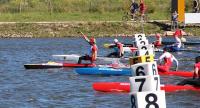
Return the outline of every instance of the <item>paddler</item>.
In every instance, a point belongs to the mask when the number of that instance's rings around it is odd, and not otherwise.
[[[181,29],[176,29],[176,30],[173,35],[175,36],[175,35],[179,37],[181,41],[182,42],[186,42],[186,38],[183,37],[183,33],[186,33]]]
[[[89,39],[87,36],[82,33],[84,38],[90,45],[91,46],[89,50],[89,54],[84,55],[86,56],[81,56],[78,61],[78,64],[81,64],[81,61],[84,60],[89,60],[91,63],[92,64],[96,61],[98,48],[97,47],[96,43],[96,39],[92,37],[92,38]]]
[[[175,31],[174,36],[176,42],[174,44],[164,47],[164,50],[169,50],[167,51],[175,52],[180,50],[182,45],[181,39],[179,38],[180,34],[180,32],[178,32],[176,33]]]
[[[114,57],[112,56],[119,58],[123,56],[124,55],[124,51],[123,44],[118,41],[118,39],[114,39],[114,46],[116,46],[112,48],[114,48],[114,52],[113,52],[106,56],[109,57]]]
[[[155,34],[156,39],[157,40],[153,42],[153,43],[155,47],[156,48],[160,47],[162,44],[162,38],[160,34],[158,33]]]
[[[199,56],[195,58],[194,72],[194,74],[192,80],[191,78],[187,79],[185,79],[177,84],[178,85],[187,85],[185,84],[196,86],[200,86],[200,56]]]
[[[165,50],[164,50],[162,55],[161,55],[158,60],[161,64],[162,61],[164,61],[164,63],[160,65],[156,66],[158,67],[158,71],[161,72],[169,72],[170,69],[173,64],[173,61],[177,62],[176,63],[176,70],[178,70],[178,60],[170,53]]]
[[[193,80],[194,79],[197,77],[199,80],[200,78],[200,56],[196,57],[195,59],[194,72]]]

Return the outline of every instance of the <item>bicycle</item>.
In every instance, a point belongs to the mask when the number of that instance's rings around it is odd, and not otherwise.
[[[138,21],[139,19],[134,13],[134,15],[129,12],[124,12],[124,15],[122,17],[122,21],[127,22],[125,21],[135,20],[133,21]]]
[[[126,22],[131,20],[132,21],[144,21],[144,22],[148,21],[147,13],[146,15],[145,13],[143,18],[142,18],[139,12],[134,13],[136,14],[132,14],[129,12],[124,12],[124,15],[122,17],[122,21]]]

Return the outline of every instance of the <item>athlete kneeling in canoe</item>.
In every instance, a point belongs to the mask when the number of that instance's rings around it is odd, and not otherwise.
[[[158,67],[158,71],[161,72],[169,72],[170,69],[173,64],[173,61],[177,62],[176,63],[176,70],[178,70],[178,60],[170,53],[165,50],[164,50],[162,55],[161,55],[158,60],[161,64],[162,59],[164,62],[165,63],[157,66]]]
[[[78,64],[81,64],[81,61],[84,60],[90,60],[91,64],[95,63],[93,62],[96,61],[98,48],[97,49],[96,43],[96,39],[94,38],[90,38],[89,40],[87,36],[83,34],[84,39],[88,42],[91,46],[89,50],[89,54],[84,55],[86,56],[81,56],[78,61]]]
[[[114,47],[115,45],[114,50],[114,52],[113,52],[106,56],[109,57],[114,57],[112,56],[119,58],[123,56],[124,54],[123,44],[121,43],[116,39],[114,39],[114,45],[115,43]]]
[[[156,36],[156,41],[153,42],[153,43],[155,47],[156,48],[160,47],[162,44],[162,38],[160,34],[158,33],[156,33],[155,38]]]
[[[196,86],[200,86],[200,56],[199,56],[195,58],[196,64],[195,62],[194,69],[194,74],[192,80],[191,78],[189,79],[185,79],[179,83],[177,84],[180,85],[187,85],[185,84]],[[196,78],[197,76],[197,80]]]
[[[182,45],[181,39],[177,36],[179,36],[179,34],[175,32],[174,37],[176,41],[174,44],[164,47],[164,51],[165,50],[172,52],[175,52],[180,50]]]
[[[199,80],[200,78],[200,56],[199,56],[195,58],[195,62],[196,60],[194,67],[194,74],[193,78],[194,80],[197,76]]]
[[[183,33],[187,34],[181,29],[176,29],[175,33],[173,34],[179,37],[181,41],[182,42],[186,42],[186,38],[183,37]]]

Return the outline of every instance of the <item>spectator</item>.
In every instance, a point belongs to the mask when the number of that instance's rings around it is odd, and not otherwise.
[[[177,11],[174,11],[172,15],[172,24],[174,31],[177,27],[178,29],[178,15]]]
[[[137,3],[134,1],[133,1],[130,7],[130,10],[132,19],[130,20],[134,20],[135,13],[137,12],[139,7],[138,4],[139,3]]]
[[[144,16],[146,8],[144,2],[144,0],[140,0],[140,7],[139,5],[140,11],[141,19],[144,20]]]

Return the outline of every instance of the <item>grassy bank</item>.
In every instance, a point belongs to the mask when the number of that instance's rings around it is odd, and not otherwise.
[[[121,22],[124,12],[128,12],[132,0],[0,0],[0,22],[18,22],[16,23],[0,23],[0,36],[3,37],[55,37],[76,36],[80,35],[76,32],[82,31],[90,35],[95,36],[114,36],[118,34],[124,34],[131,35],[135,33],[142,33],[142,27],[139,22],[135,23],[125,23]],[[170,20],[170,16],[171,14],[170,10],[171,2],[170,0],[144,0],[147,8],[147,14],[149,20]],[[163,28],[162,25],[158,25],[153,23],[144,23],[144,32],[147,34],[153,34],[156,32],[162,33],[168,28]],[[195,29],[191,28],[186,28],[186,31],[196,35],[200,35],[199,28]],[[186,1],[186,11],[191,11],[191,3],[193,2]],[[42,23],[32,23],[33,22],[44,22]],[[139,3],[139,0],[135,0],[135,1]],[[25,23],[29,21],[30,23]]]
[[[90,36],[100,37],[105,36],[116,36],[129,35],[129,36],[136,33],[140,33],[142,32],[142,28],[141,23],[132,23],[114,22],[62,22],[58,23],[7,23],[9,24],[4,23],[0,24],[0,37],[6,38],[15,37],[31,37],[35,38],[40,37],[69,37],[71,36],[76,37],[80,36],[79,32],[82,31],[82,32],[87,34]],[[164,31],[161,26],[158,26],[152,23],[146,23],[142,26],[144,26],[144,33],[148,35],[156,33],[164,33]],[[189,28],[191,29],[186,28],[186,32],[193,33],[197,33],[195,34],[200,35],[199,28],[195,29]]]
[[[124,12],[128,12],[130,8],[131,0],[43,0],[45,1],[39,0],[2,0],[4,1],[0,1],[0,21],[21,21],[19,22],[28,21],[75,21],[99,21],[97,20],[104,21],[121,21],[121,17],[122,17]],[[170,1],[166,0],[168,1],[154,0],[153,2],[150,0],[145,0],[145,5],[146,3],[147,10],[146,14],[148,14],[149,18],[152,19],[163,20],[170,19],[170,5],[171,7]],[[139,3],[139,0],[135,1]]]
[[[14,14],[8,13],[4,13],[0,14],[3,17],[0,17],[0,22],[41,22],[46,21],[44,22],[66,21],[121,21],[123,14],[123,12],[104,13],[78,13],[80,12],[74,13],[55,13],[51,14],[43,12],[34,12],[28,13],[28,12],[26,13],[18,13]]]

